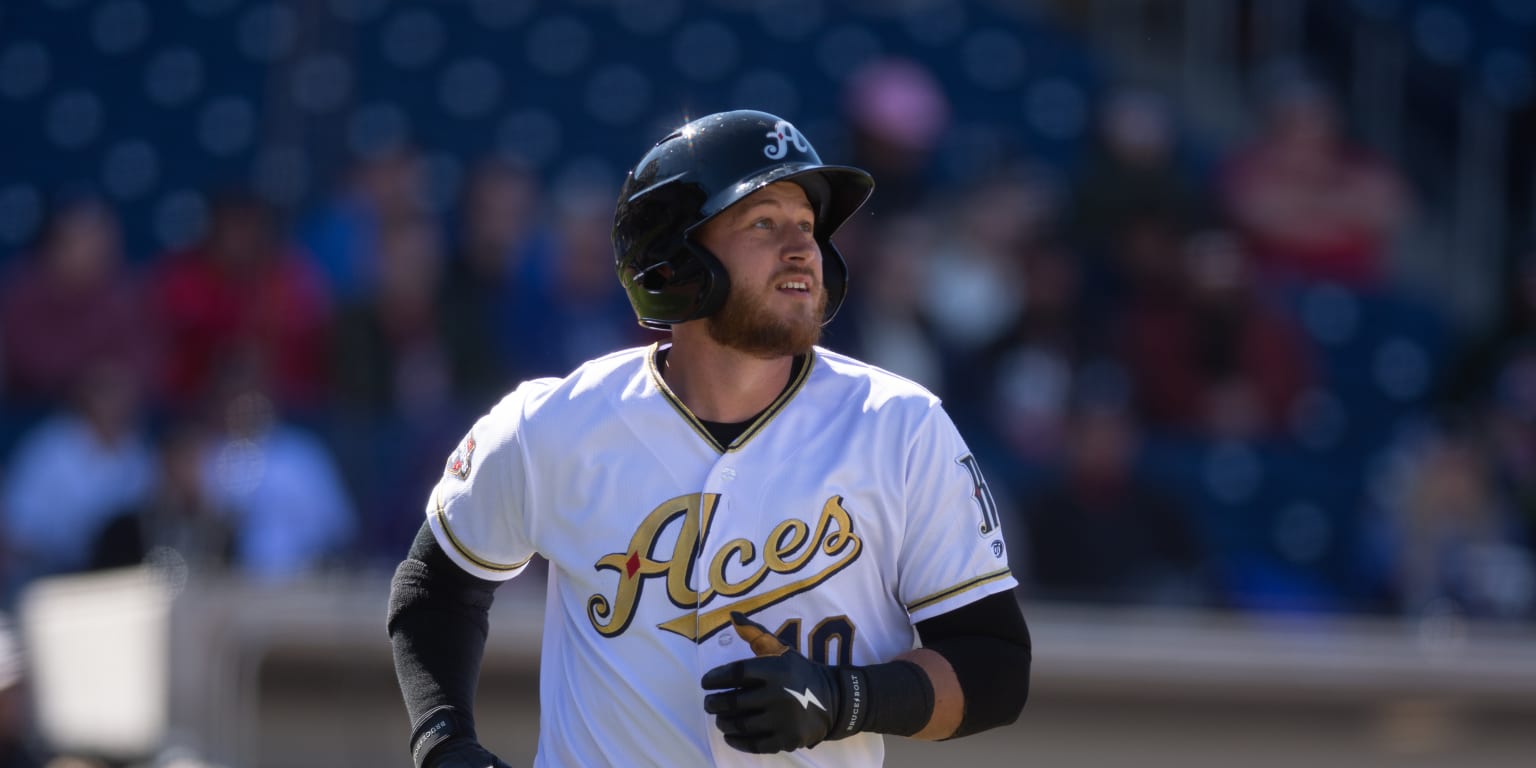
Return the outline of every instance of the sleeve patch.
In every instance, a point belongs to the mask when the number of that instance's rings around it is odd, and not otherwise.
[[[473,454],[476,446],[476,442],[472,432],[465,439],[455,450],[446,463],[445,474],[461,480],[466,480],[471,470]]]

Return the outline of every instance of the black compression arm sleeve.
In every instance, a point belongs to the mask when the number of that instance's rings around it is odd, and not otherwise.
[[[473,735],[471,713],[489,624],[488,613],[498,583],[475,578],[453,563],[438,545],[428,525],[423,524],[405,560],[398,567],[392,582],[387,622],[398,680],[413,727],[434,707],[452,706]]]
[[[1010,591],[989,596],[944,614],[919,622],[916,626],[923,645],[944,657],[954,670],[964,696],[965,710],[961,724],[951,738],[964,736],[1014,722],[1024,707],[1028,694],[1032,644],[1026,623],[1017,601]]]

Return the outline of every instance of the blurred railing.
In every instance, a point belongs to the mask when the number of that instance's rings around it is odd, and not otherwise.
[[[43,730],[67,750],[140,758],[179,744],[227,766],[403,764],[404,713],[395,690],[384,620],[388,574],[320,579],[277,587],[225,582],[179,584],[145,570],[39,581],[24,599],[21,619],[30,647]],[[1020,728],[995,734],[984,746],[1018,742],[1019,749],[1045,749],[1028,736],[1032,718],[1072,720],[1070,703],[1090,702],[1087,711],[1189,712],[1184,747],[1161,747],[1157,763],[1200,764],[1212,748],[1199,733],[1201,711],[1252,712],[1253,724],[1262,728],[1268,712],[1304,711],[1320,715],[1297,726],[1326,740],[1331,712],[1356,712],[1372,718],[1403,716],[1405,706],[1412,722],[1445,719],[1484,748],[1536,750],[1536,732],[1527,727],[1536,715],[1536,628],[1462,623],[1450,617],[1415,621],[1311,616],[1256,616],[1033,603],[1025,605],[1035,643],[1032,702]],[[536,687],[513,682],[536,679],[544,591],[534,579],[504,587],[493,610],[490,642],[483,671],[482,722],[517,721],[531,734],[536,711]],[[1498,762],[1458,761],[1453,740],[1433,765],[1493,765]],[[81,659],[95,659],[94,688],[79,688]],[[902,741],[892,739],[893,761],[901,761]],[[1513,720],[1527,724],[1514,730],[1491,727]],[[1283,739],[1265,749],[1289,750]]]

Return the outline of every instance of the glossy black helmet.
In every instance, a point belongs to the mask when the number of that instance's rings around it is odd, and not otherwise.
[[[710,115],[689,122],[662,139],[636,165],[625,180],[617,205],[612,235],[618,276],[642,325],[658,329],[710,315],[722,306],[730,289],[728,275],[719,260],[692,239],[696,229],[722,211],[767,184],[790,180],[802,187],[816,214],[813,234],[821,249],[827,305],[824,322],[831,319],[846,297],[848,266],[831,242],[831,236],[866,200],[874,187],[871,175],[857,168],[823,164],[807,139],[788,121],[760,111],[739,110]]]

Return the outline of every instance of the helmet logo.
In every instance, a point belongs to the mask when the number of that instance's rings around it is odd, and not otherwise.
[[[785,157],[789,144],[793,144],[796,149],[803,153],[810,151],[810,145],[794,126],[785,120],[778,120],[773,129],[765,134],[768,138],[773,139],[774,143],[764,146],[763,152],[768,158],[777,160]]]

